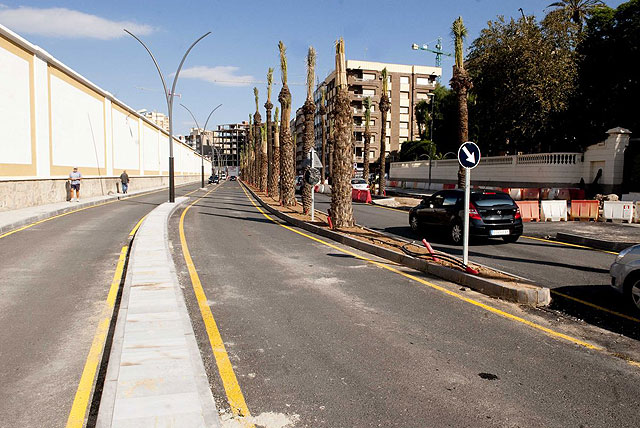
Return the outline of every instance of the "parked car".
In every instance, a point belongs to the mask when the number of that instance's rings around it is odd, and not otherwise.
[[[232,181],[236,181],[237,179],[237,177],[235,176],[230,176],[229,180]]]
[[[219,176],[217,175],[211,175],[208,180],[208,183],[211,184],[218,184],[219,182]]]
[[[304,179],[302,175],[297,175],[295,181],[295,191],[296,193],[300,193],[303,185]]]
[[[504,192],[482,191],[472,191],[470,197],[469,216],[470,236],[488,238],[501,237],[507,242],[516,242],[523,232],[523,226],[519,208],[512,198]],[[424,197],[418,206],[411,208],[409,215],[409,222],[412,229],[417,233],[423,227],[430,231],[438,231],[445,227],[451,241],[456,244],[462,244],[463,238],[464,194],[462,189],[440,191],[429,197]]]
[[[635,310],[640,311],[640,245],[634,245],[621,251],[610,268],[611,282],[612,287],[617,291],[622,294],[627,301]]]
[[[351,178],[351,183],[352,189],[359,190],[369,190],[369,186],[367,182],[364,179],[360,178],[353,178],[352,180]]]

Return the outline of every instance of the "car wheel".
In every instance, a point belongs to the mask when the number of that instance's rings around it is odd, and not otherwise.
[[[409,221],[412,231],[417,232],[419,231],[419,223],[417,217],[413,215],[411,215],[409,219]]]
[[[520,236],[521,235],[507,235],[509,236],[504,236],[502,237],[505,242],[508,243],[513,243],[517,242]]]
[[[450,237],[452,242],[457,245],[461,244],[463,240],[463,228],[461,223],[460,222],[456,222],[451,226],[450,233]]]
[[[625,289],[626,297],[627,295],[627,300],[632,306],[634,308],[638,311],[640,311],[640,277],[634,274],[634,276]]]

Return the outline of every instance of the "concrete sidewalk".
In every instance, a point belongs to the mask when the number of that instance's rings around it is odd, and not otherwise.
[[[4,211],[0,211],[0,235],[19,228],[28,224],[58,215],[84,208],[108,202],[129,198],[143,194],[166,189],[168,192],[168,187],[157,187],[143,190],[135,191],[125,194],[120,193],[116,194],[81,199],[80,202],[69,202],[67,201],[44,205],[29,207],[21,209]],[[179,187],[194,183],[186,183],[175,187]]]
[[[96,427],[220,427],[220,421],[194,334],[169,248],[168,235],[168,219],[173,211],[189,199],[183,196],[176,199],[176,203],[163,203],[149,214],[136,234],[131,252],[98,415]]]

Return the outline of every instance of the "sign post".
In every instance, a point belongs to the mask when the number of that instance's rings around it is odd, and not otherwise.
[[[309,153],[311,162],[311,168],[308,169],[305,177],[305,181],[312,186],[311,191],[311,221],[314,221],[315,207],[315,187],[320,181],[320,176],[321,174],[318,168],[322,168],[322,164],[320,160],[315,151],[313,146]]]
[[[466,267],[468,263],[469,225],[470,192],[470,176],[471,170],[477,166],[480,160],[481,155],[479,147],[475,143],[468,141],[461,145],[458,151],[458,159],[461,166],[465,168],[465,186],[464,209],[463,251],[463,262]]]

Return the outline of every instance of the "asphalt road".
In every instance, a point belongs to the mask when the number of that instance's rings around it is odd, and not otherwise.
[[[553,308],[588,322],[640,340],[640,322],[621,317],[608,311],[616,312],[638,319],[640,315],[633,311],[610,286],[609,268],[616,256],[605,252],[569,246],[522,237],[518,242],[509,244],[500,239],[493,239],[471,242],[469,253],[470,260],[491,267],[527,278],[538,284],[552,289]],[[406,239],[420,241],[424,236],[429,240],[434,249],[462,257],[462,247],[449,244],[445,234],[431,233],[427,231],[417,234],[412,231],[408,223],[408,212],[368,204],[354,203],[354,215],[358,224]],[[316,194],[316,208],[326,212],[330,205],[330,197],[322,194]],[[592,307],[566,297],[567,296],[597,305],[605,310]],[[525,236],[527,233],[527,224],[525,223]]]
[[[167,198],[167,191],[162,191],[88,209],[54,219],[0,239],[0,391],[0,427],[64,427],[66,422],[96,329],[99,315],[104,305],[122,247],[127,244],[129,232],[141,218]],[[181,195],[199,187],[199,184],[176,188],[176,194]]]
[[[433,426],[636,427],[640,406],[639,370],[620,359],[562,340],[406,277],[358,259],[346,253],[283,228],[261,215],[236,183],[227,182],[193,206],[184,218],[186,239],[206,295],[251,414],[263,421],[296,421],[295,427],[429,427]],[[172,217],[170,232],[175,260],[205,364],[219,407],[228,409],[223,388],[196,303],[176,232],[179,215]],[[492,300],[471,291],[460,291],[457,285],[429,278],[430,283],[492,305],[518,310],[518,306]],[[418,273],[396,266],[399,272]]]

